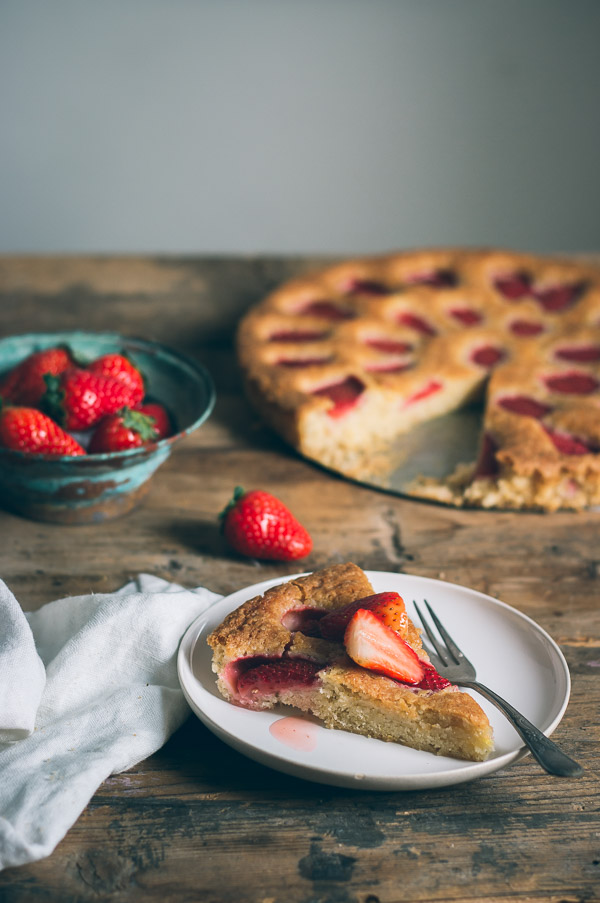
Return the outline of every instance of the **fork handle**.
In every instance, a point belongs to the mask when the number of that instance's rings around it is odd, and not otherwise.
[[[496,693],[477,681],[461,681],[460,685],[476,690],[484,696],[506,715],[522,738],[536,760],[547,772],[554,775],[575,777],[583,774],[583,769],[579,764],[562,752],[560,748],[511,705]]]

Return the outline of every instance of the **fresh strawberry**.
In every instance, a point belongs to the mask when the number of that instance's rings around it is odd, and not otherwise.
[[[358,610],[362,608],[368,608],[367,598],[353,601],[344,607],[327,613],[319,622],[319,629],[322,638],[331,641],[342,641],[344,636],[345,631],[351,619]]]
[[[232,547],[241,554],[253,558],[284,561],[299,559],[309,554],[312,548],[312,540],[305,528],[301,526],[282,502],[264,490],[254,490],[246,492],[240,487],[236,487],[232,500],[220,515],[223,533]]]
[[[168,411],[162,404],[155,402],[147,402],[136,406],[135,410],[140,412],[151,418],[156,431],[158,439],[163,439],[171,435],[173,431],[173,427],[171,417]]]
[[[117,379],[129,387],[131,394],[131,403],[133,407],[141,402],[145,394],[145,384],[143,375],[126,356],[118,353],[108,353],[91,362],[86,368],[92,372]]]
[[[394,592],[385,592],[373,597],[373,602],[369,607],[371,612],[377,616],[387,627],[401,634],[405,631],[408,624],[408,616],[406,612],[404,601],[400,595]]]
[[[157,432],[150,417],[138,411],[133,411],[127,407],[116,413],[106,416],[97,425],[92,436],[88,449],[89,453],[101,453],[121,451],[146,445],[157,440]]]
[[[424,662],[422,662],[425,671],[424,676],[417,686],[420,689],[438,691],[452,685],[445,677],[441,676],[431,664]]]
[[[34,406],[39,403],[46,390],[46,384],[44,378],[45,374],[58,375],[74,364],[70,352],[64,347],[53,347],[32,353],[6,375],[0,384],[0,396],[6,400],[21,406]]]
[[[237,688],[240,701],[248,701],[264,696],[269,696],[283,690],[296,689],[314,685],[317,673],[323,666],[317,663],[301,659],[286,659],[284,660],[264,663],[247,671],[239,678]]]
[[[325,639],[333,641],[341,641],[352,617],[360,608],[372,611],[390,628],[400,632],[407,620],[404,602],[397,592],[387,592],[377,594],[357,600],[342,608],[334,610],[326,614],[319,622],[321,636]]]
[[[0,445],[5,448],[33,454],[44,454],[77,456],[86,454],[85,450],[67,433],[51,419],[37,409],[19,406],[3,408],[0,414]]]
[[[371,610],[359,609],[350,620],[344,636],[344,642],[348,655],[359,665],[367,669],[380,673],[409,684],[416,685],[423,679],[425,672],[424,666],[413,649],[392,629],[386,626]]]
[[[125,407],[133,407],[131,389],[124,383],[111,377],[78,368],[71,368],[58,377],[50,376],[45,377],[48,388],[40,403],[44,411],[68,431],[78,431],[85,430],[96,424],[100,419]]]

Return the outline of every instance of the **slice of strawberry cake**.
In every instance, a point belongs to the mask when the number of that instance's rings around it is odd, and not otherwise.
[[[485,713],[470,695],[450,684],[432,667],[417,630],[407,614],[402,598],[395,592],[376,593],[361,568],[349,563],[329,567],[271,588],[264,595],[253,598],[228,615],[207,639],[213,651],[213,668],[220,693],[233,704],[256,710],[268,709],[277,704],[290,705],[315,715],[327,726],[447,756],[477,761],[485,760],[493,749],[492,731]]]

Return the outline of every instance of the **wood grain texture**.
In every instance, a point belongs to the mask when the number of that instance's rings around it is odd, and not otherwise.
[[[241,313],[280,281],[329,261],[297,258],[9,258],[0,259],[0,335],[74,328],[112,330],[165,342],[202,360],[215,378],[218,400],[211,420],[179,446],[155,477],[144,505],[121,520],[77,528],[35,523],[0,511],[0,574],[27,610],[64,595],[113,590],[139,571],[155,573],[190,586],[203,584],[220,593],[298,570],[298,566],[247,561],[229,551],[218,531],[216,518],[235,485],[263,486],[284,499],[314,537],[314,551],[301,567],[311,569],[349,559],[366,568],[407,572],[467,585],[503,600],[531,616],[559,642],[570,666],[573,683],[571,702],[555,737],[587,770],[575,781],[548,777],[527,757],[506,770],[471,784],[420,793],[362,793],[310,784],[264,768],[229,749],[192,717],[162,750],[127,773],[108,779],[50,858],[0,874],[1,903],[40,901],[130,901],[254,903],[396,903],[400,901],[519,901],[584,903],[600,899],[599,730],[600,626],[600,513],[527,514],[453,510],[391,496],[343,480],[299,458],[260,423],[242,396],[232,349],[232,332]]]

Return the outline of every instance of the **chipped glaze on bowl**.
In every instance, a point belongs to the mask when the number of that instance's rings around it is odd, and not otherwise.
[[[27,454],[0,448],[0,504],[7,509],[32,519],[67,524],[85,524],[96,523],[122,515],[135,508],[149,489],[150,478],[168,457],[174,445],[201,426],[211,414],[215,401],[215,390],[211,376],[202,365],[181,353],[155,342],[121,336],[115,333],[62,332],[20,335],[0,339],[0,374],[10,369],[34,351],[62,344],[70,346],[78,359],[89,361],[109,352],[125,353],[143,373],[146,380],[148,398],[163,403],[169,410],[175,423],[175,435],[136,449],[77,457]]]

